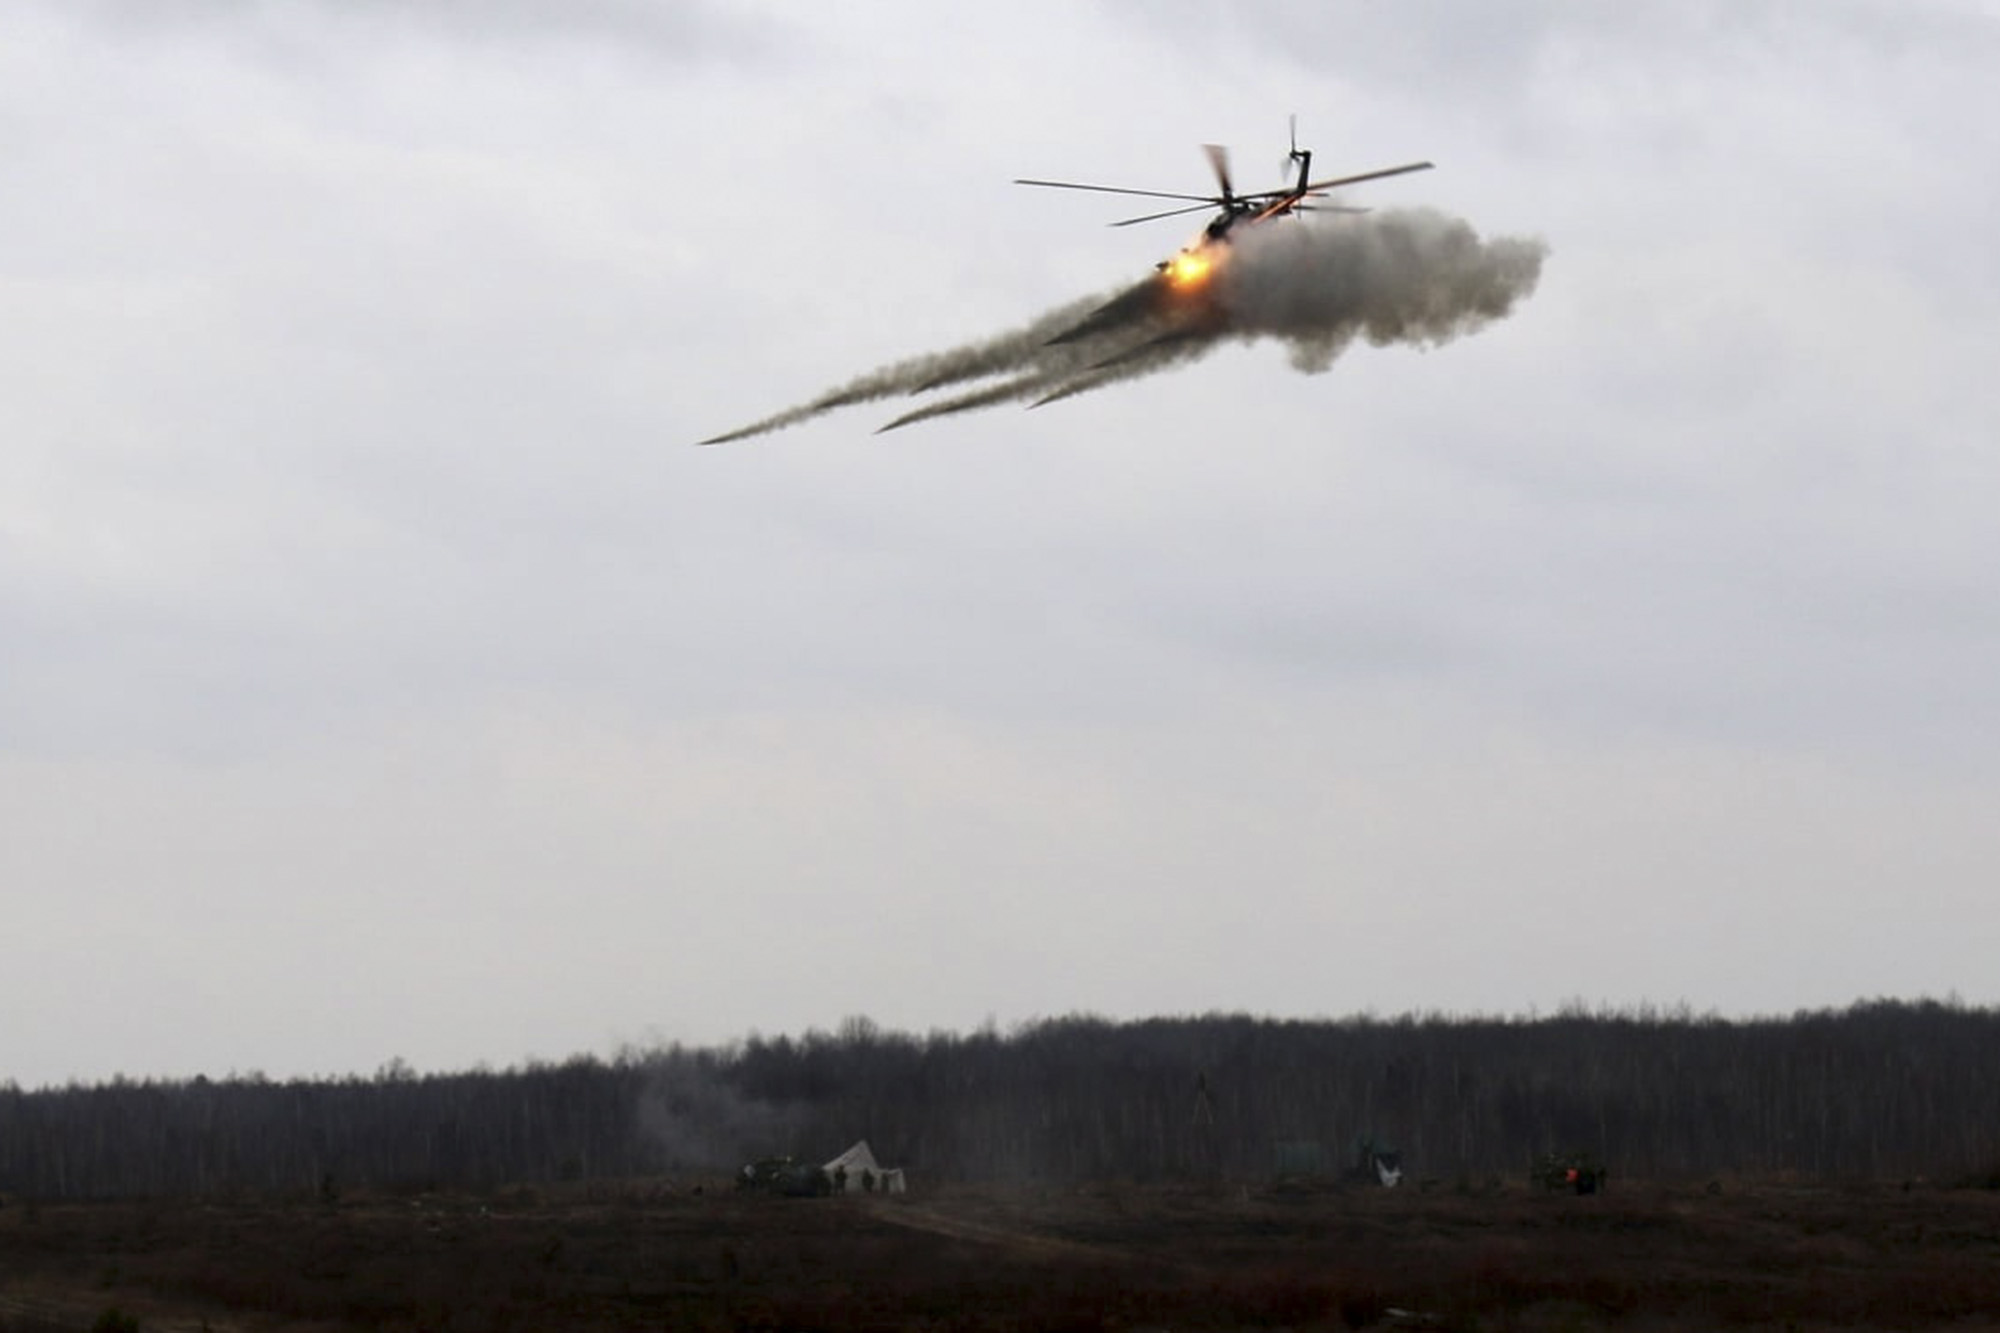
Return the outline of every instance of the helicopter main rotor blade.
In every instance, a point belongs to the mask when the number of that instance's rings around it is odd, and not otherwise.
[[[1343,177],[1309,183],[1301,193],[1308,193],[1350,184],[1415,172],[1434,168],[1434,163],[1424,161]]]
[[[1204,144],[1203,149],[1207,156],[1221,190],[1222,197],[1225,202],[1235,197],[1233,192],[1228,163],[1228,151],[1225,146],[1214,144]]]
[[[1014,183],[1024,185],[1051,188],[1060,188],[1136,196],[1190,201],[1206,204],[1222,204],[1222,200],[1212,196],[1197,196],[1190,194],[1103,186],[1099,185],[1045,180],[1017,178]]]
[[[1114,227],[1122,227],[1192,213],[1204,211],[1215,206],[1216,201],[1203,201],[1203,203],[1113,222],[1107,225]]]

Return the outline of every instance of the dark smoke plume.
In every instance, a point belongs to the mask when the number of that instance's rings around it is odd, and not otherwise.
[[[1396,210],[1325,222],[1286,218],[1241,228],[1241,237],[1206,249],[1214,265],[1200,281],[1176,282],[1165,271],[1120,292],[1068,304],[998,338],[884,366],[806,403],[701,443],[716,444],[779,430],[842,406],[901,395],[931,393],[978,381],[998,381],[926,401],[892,420],[882,430],[1020,399],[1038,406],[1200,358],[1226,340],[1282,339],[1296,368],[1309,373],[1324,372],[1356,338],[1374,344],[1440,345],[1508,315],[1535,288],[1547,250],[1539,239],[1481,239],[1468,223],[1430,210]]]

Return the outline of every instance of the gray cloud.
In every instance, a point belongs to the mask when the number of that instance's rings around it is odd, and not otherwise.
[[[680,61],[767,56],[778,43],[776,26],[739,9],[705,0],[444,0],[351,0],[308,0],[300,5],[271,0],[166,0],[137,6],[112,0],[87,0],[69,8],[99,26],[144,38],[189,36],[244,44],[269,56],[305,56],[312,39],[330,36],[377,42],[413,38],[471,48],[591,46]]]
[[[1952,8],[1779,10],[1527,8],[1492,32],[1487,9],[1090,10],[1053,4],[844,14],[599,6],[568,28],[544,10],[382,10],[30,7],[0,49],[9,206],[0,212],[0,638],[0,869],[34,949],[0,1000],[74,1020],[0,1039],[0,1077],[508,1062],[663,1030],[684,1040],[806,1028],[850,1012],[918,1030],[1061,1011],[1551,1006],[1567,995],[1774,1008],[1991,984],[1996,632],[1993,278],[1989,20]],[[837,413],[743,449],[684,446],[761,408],[1144,278],[1186,232],[1101,227],[1112,214],[1007,184],[1026,174],[1199,187],[1201,141],[1231,141],[1246,182],[1275,169],[1287,112],[1330,164],[1435,158],[1438,171],[1356,192],[1355,203],[1465,217],[1484,239],[1545,235],[1552,255],[1531,298],[1476,338],[1351,348],[1327,375],[1299,375],[1273,345],[1219,346],[1197,368],[1028,412],[967,413],[875,438],[876,415]],[[1606,920],[1607,948],[1559,979],[1530,970],[1546,922],[1586,908]],[[1383,945],[1327,978],[1324,942],[1366,928]]]

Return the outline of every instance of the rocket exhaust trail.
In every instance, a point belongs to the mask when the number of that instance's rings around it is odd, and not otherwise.
[[[1105,371],[1177,346],[1194,342],[1213,342],[1217,335],[1216,330],[1206,325],[1188,329],[1171,331],[1116,353],[1087,367],[1090,372]]]
[[[799,406],[699,442],[704,445],[732,442],[792,426],[838,407],[902,394],[922,392],[969,380],[1030,369],[1054,369],[1085,358],[1085,353],[1070,348],[1050,355],[1043,350],[1050,339],[1124,294],[1118,293],[1068,303],[1011,332],[989,340],[899,362],[868,373]]]
[[[700,442],[716,444],[753,437],[806,421],[837,407],[999,377],[999,382],[904,412],[881,430],[1022,399],[1037,407],[1198,359],[1225,341],[1280,340],[1297,370],[1322,373],[1357,339],[1373,345],[1438,346],[1508,316],[1537,286],[1548,247],[1537,238],[1483,238],[1465,221],[1430,210],[1390,210],[1321,223],[1302,218],[1242,228],[1198,281],[1167,283],[1156,275],[1110,294],[1066,304],[996,338],[890,364],[788,410]]]
[[[1029,403],[1028,409],[1033,410],[1101,387],[1118,377],[1092,373],[1067,382]]]
[[[1162,345],[1197,336],[1192,333],[1170,333],[1146,339],[1114,353],[1109,360],[1090,364],[1113,334],[1101,329],[1085,341],[1068,342],[1062,339],[1046,345],[1038,360],[1043,367],[1002,383],[911,410],[877,430],[877,434],[918,422],[1014,400],[1040,396],[1030,407],[1085,391],[1084,382],[1092,387],[1135,372],[1128,371],[1108,376],[1092,373],[1107,365],[1127,363]],[[1151,332],[1150,322],[1141,328],[1142,333]]]
[[[1031,374],[980,390],[923,406],[905,413],[877,429],[874,433],[881,434],[922,421],[989,406],[1031,395],[1062,377],[1043,374]]]
[[[1213,328],[1204,327],[1166,334],[1139,344],[1088,367],[1079,375],[1058,383],[1052,390],[1027,406],[1037,408],[1080,395],[1122,380],[1138,378],[1158,372],[1173,364],[1199,359],[1220,344]]]

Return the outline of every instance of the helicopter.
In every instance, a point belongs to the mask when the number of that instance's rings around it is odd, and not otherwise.
[[[1423,161],[1318,181],[1310,180],[1312,152],[1297,145],[1295,116],[1291,117],[1289,164],[1297,167],[1295,183],[1277,189],[1241,194],[1234,192],[1226,147],[1214,144],[1202,145],[1220,188],[1216,195],[1198,195],[1039,179],[1017,178],[1015,184],[1185,201],[1184,206],[1115,221],[1110,226],[1123,227],[1217,208],[1218,212],[1180,252],[1154,266],[1178,285],[1198,282],[1209,270],[1214,258],[1211,247],[1227,242],[1234,229],[1305,211],[1362,212],[1367,210],[1305,202],[1338,187],[1430,169],[1435,164]]]

